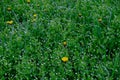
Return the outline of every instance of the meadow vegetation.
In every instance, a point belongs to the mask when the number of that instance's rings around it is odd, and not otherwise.
[[[0,0],[0,80],[120,80],[120,0]]]

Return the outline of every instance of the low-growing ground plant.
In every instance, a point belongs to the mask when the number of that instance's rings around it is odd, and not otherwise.
[[[120,0],[0,0],[0,80],[120,80]]]

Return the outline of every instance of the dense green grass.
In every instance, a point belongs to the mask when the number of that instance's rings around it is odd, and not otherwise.
[[[48,80],[46,79],[53,80],[120,80],[120,0],[31,0],[30,4],[23,0],[0,0],[0,80]],[[64,56],[68,57],[68,62],[63,62],[61,57],[66,57]],[[12,20],[14,23],[7,23],[5,22]],[[67,42],[66,46],[62,43]]]

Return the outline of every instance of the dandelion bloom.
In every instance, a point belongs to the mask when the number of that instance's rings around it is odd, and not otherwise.
[[[6,23],[11,25],[12,23],[13,25],[13,21],[11,20],[9,21],[6,22]]]
[[[30,0],[27,0],[27,3],[30,3]]]
[[[102,19],[100,18],[97,20],[100,22],[102,22]]]
[[[79,17],[83,16],[81,15],[83,14],[79,13]]]
[[[67,44],[66,40],[65,42],[64,40],[63,45],[66,46]]]
[[[68,61],[68,57],[63,57],[62,60],[63,62],[67,62]]]
[[[9,7],[6,9],[9,11],[11,11],[11,8]]]
[[[36,14],[32,15],[35,17],[38,15]]]

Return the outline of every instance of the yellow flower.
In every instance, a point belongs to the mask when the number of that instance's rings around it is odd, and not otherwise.
[[[79,13],[79,17],[83,16],[81,15],[83,14]]]
[[[27,0],[27,3],[30,3],[30,0]]]
[[[36,14],[32,15],[35,17],[38,15]]]
[[[13,25],[13,21],[11,20],[9,21],[6,22],[6,23],[11,25],[12,23]]]
[[[63,62],[67,62],[68,61],[68,57],[63,57],[62,60]]]
[[[11,11],[11,8],[9,7],[6,9],[9,11]]]
[[[67,44],[66,40],[65,42],[64,40],[63,45],[66,46]]]
[[[100,18],[97,20],[100,22],[102,22],[102,19]]]

